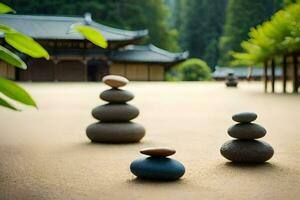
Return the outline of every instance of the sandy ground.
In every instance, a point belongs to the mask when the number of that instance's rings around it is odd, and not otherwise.
[[[132,83],[126,88],[136,94],[136,98],[130,103],[140,108],[141,114],[135,121],[144,125],[147,131],[146,136],[140,144],[119,145],[91,144],[85,135],[85,127],[95,121],[90,114],[93,107],[104,102],[98,99],[99,93],[109,87],[98,83],[47,83],[41,84],[27,83],[22,85],[33,95],[39,106],[38,110],[22,106],[23,112],[18,113],[2,108],[0,118],[0,199],[26,200],[59,199],[183,199],[289,199],[299,199],[300,193],[300,95],[264,94],[261,83],[242,83],[238,89],[226,89],[222,83]],[[227,128],[232,125],[231,115],[241,111],[255,111],[259,117],[257,122],[266,128],[268,133],[264,139],[274,147],[275,155],[266,165],[233,165],[225,160],[219,153],[219,148],[225,141],[230,139],[226,132]],[[142,156],[138,149],[151,146],[170,146],[178,151],[173,157],[182,162],[186,168],[186,173],[180,181],[164,183],[137,180],[129,171],[131,161]]]

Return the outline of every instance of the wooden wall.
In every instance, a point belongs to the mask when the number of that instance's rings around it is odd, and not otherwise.
[[[11,66],[12,65],[7,64],[4,62],[0,61],[0,76],[8,79],[14,80],[15,78],[15,67]]]
[[[56,64],[51,60],[38,59],[34,59],[28,63],[28,67],[27,70],[19,70],[19,80],[22,81],[36,81],[40,82],[47,81],[85,81],[87,76],[86,73],[86,67],[82,62],[78,61],[60,61]]]
[[[165,70],[163,65],[155,64],[126,64],[114,63],[110,65],[110,74],[119,75],[124,76],[130,80],[135,81],[164,81],[165,71]]]

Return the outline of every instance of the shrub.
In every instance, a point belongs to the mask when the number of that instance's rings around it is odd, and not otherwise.
[[[168,71],[166,76],[166,80],[171,81],[200,81],[211,80],[211,72],[210,68],[205,61],[196,58],[192,58],[185,61],[175,66]]]

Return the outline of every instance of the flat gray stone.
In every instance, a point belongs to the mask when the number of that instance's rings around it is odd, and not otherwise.
[[[266,134],[266,129],[259,125],[254,123],[240,123],[232,126],[227,131],[230,136],[234,138],[241,139],[249,140],[250,139],[256,139],[264,137]]]
[[[129,83],[129,80],[127,78],[117,75],[108,75],[104,77],[103,77],[102,81],[106,84],[114,88],[117,88],[122,87]]]
[[[257,114],[252,112],[241,112],[243,113],[238,113],[232,116],[232,119],[237,122],[242,123],[249,123],[257,119]]]
[[[220,150],[222,156],[223,156],[227,159],[233,161],[231,162],[250,163],[262,163],[268,160],[273,156],[274,152],[273,148],[267,143],[262,141],[254,140],[230,140],[223,144]]]
[[[145,128],[139,124],[133,122],[115,123],[107,123],[100,122],[89,125],[86,130],[87,137],[92,141],[94,142],[107,143],[131,143],[140,141],[145,135]]]
[[[125,90],[115,89],[108,89],[110,90],[106,90],[100,94],[100,98],[105,101],[113,103],[124,103],[129,101],[133,99],[134,98],[134,94],[130,92]]]
[[[99,120],[103,122],[124,122],[129,121],[135,118],[139,115],[139,111],[135,106],[127,104],[107,104],[99,106],[98,106],[92,110],[92,115],[94,118]]]

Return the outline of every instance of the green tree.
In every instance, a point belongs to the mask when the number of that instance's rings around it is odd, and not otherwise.
[[[200,58],[206,61],[211,66],[215,66],[218,60],[219,54],[218,45],[220,36],[222,33],[222,31],[224,20],[226,0],[203,0],[199,1],[195,0],[186,1],[184,18],[179,21],[183,22],[181,32],[185,32],[182,36],[183,45],[186,49],[190,51],[191,56]]]
[[[241,51],[242,47],[241,48],[240,43],[248,38],[248,33],[251,27],[253,27],[261,23],[270,17],[280,6],[280,1],[276,0],[271,1],[269,0],[228,0],[228,3],[226,13],[226,21],[224,27],[224,32],[219,43],[221,56],[219,63],[221,65],[228,65],[232,59],[231,55],[230,55],[232,51]]]

